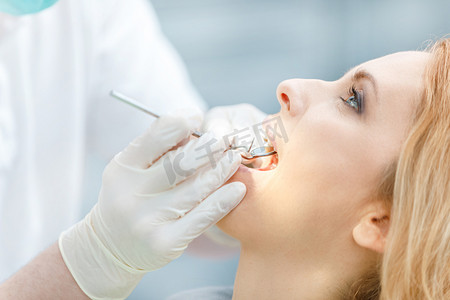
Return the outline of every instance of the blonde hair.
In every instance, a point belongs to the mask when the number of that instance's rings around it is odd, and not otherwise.
[[[424,75],[424,90],[422,101],[417,108],[409,135],[404,144],[398,160],[389,164],[383,173],[375,194],[377,199],[385,202],[387,208],[391,210],[390,225],[386,248],[381,262],[351,286],[341,299],[364,300],[387,300],[414,299],[439,300],[450,299],[450,39],[442,39],[426,50],[432,54]]]
[[[391,221],[386,249],[381,266],[381,300],[411,299],[450,299],[450,39],[443,39],[434,44],[429,50],[431,57],[424,75],[424,93],[422,102],[419,104],[413,126],[400,154],[394,178],[391,214]]]

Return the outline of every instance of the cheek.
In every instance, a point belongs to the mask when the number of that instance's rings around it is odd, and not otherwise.
[[[346,116],[329,116],[323,115],[324,118],[316,119],[315,118],[305,119],[296,126],[295,131],[290,142],[286,146],[286,157],[282,160],[285,160],[290,170],[288,172],[292,174],[291,179],[296,174],[300,177],[330,186],[337,184],[342,184],[349,181],[356,182],[360,176],[358,174],[368,166],[369,158],[373,154],[370,148],[364,126],[348,120]]]
[[[237,172],[230,180],[244,182],[247,187],[247,194],[243,201],[227,216],[217,224],[222,230],[244,242],[259,244],[265,241],[291,243],[313,239],[319,231],[331,233],[336,232],[346,222],[350,222],[349,215],[363,198],[367,197],[375,183],[375,177],[378,161],[374,158],[376,145],[364,136],[363,129],[347,121],[344,122],[330,116],[326,119],[303,119],[301,123],[285,123],[291,139],[280,147],[280,161],[277,168],[270,172],[252,172],[244,168]],[[318,229],[317,224],[323,225]]]
[[[294,211],[303,209],[306,204],[309,211],[306,216],[331,214],[353,207],[360,200],[369,196],[375,185],[380,164],[377,158],[376,147],[365,135],[363,127],[359,127],[348,121],[331,121],[330,119],[317,121],[306,120],[298,125],[295,135],[291,135],[291,140],[285,145],[284,154],[278,170],[283,173],[282,190],[287,192],[292,199],[289,204]]]

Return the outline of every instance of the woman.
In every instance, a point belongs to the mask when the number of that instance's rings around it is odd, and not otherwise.
[[[247,187],[246,197],[232,212],[218,223],[220,229],[241,241],[241,254],[233,292],[234,299],[450,299],[450,39],[439,41],[428,52],[403,52],[390,55],[361,64],[335,82],[295,79],[282,82],[276,91],[282,109],[276,116],[280,116],[288,137],[288,143],[279,135],[274,137],[273,144],[278,153],[277,167],[271,170],[257,170],[241,167],[231,180],[244,182]]]

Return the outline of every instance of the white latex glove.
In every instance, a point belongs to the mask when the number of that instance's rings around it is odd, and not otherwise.
[[[256,147],[263,145],[258,145],[258,139],[256,138],[253,126],[261,123],[268,116],[266,114],[255,107],[253,105],[244,103],[236,105],[216,107],[206,113],[202,127],[202,131],[213,132],[218,137],[225,137],[225,140],[229,140],[233,136],[232,132],[238,131],[237,136],[243,138],[240,142],[237,138],[237,144],[243,144],[254,139]],[[239,247],[239,242],[219,229],[217,226],[213,226],[205,232],[206,236],[215,242],[219,244],[231,247]]]
[[[207,132],[212,132],[219,137],[232,137],[234,131],[237,138],[237,143],[241,145],[244,141],[251,141],[255,135],[253,126],[256,125],[261,124],[267,115],[252,105],[244,103],[236,105],[215,107],[206,113],[202,127],[202,131]],[[259,140],[255,139],[255,143]],[[238,133],[235,133],[237,129]],[[251,136],[247,136],[248,133]],[[262,146],[261,144],[256,146]]]
[[[146,133],[134,141],[123,151],[114,157],[104,171],[102,186],[97,204],[85,218],[60,236],[59,243],[60,249],[65,262],[81,289],[92,299],[123,299],[128,296],[146,272],[160,268],[181,255],[191,241],[231,211],[242,199],[246,191],[245,185],[239,181],[221,187],[240,165],[241,159],[236,152],[230,158],[222,144],[217,142],[211,146],[217,164],[214,168],[208,156],[202,157],[206,152],[202,146],[212,139],[213,135],[208,133],[197,139],[187,140],[193,130],[201,126],[201,114],[184,111],[180,113],[163,116],[154,122]],[[183,170],[189,170],[188,174],[181,174]]]

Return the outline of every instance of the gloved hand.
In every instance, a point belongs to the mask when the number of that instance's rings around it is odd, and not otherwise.
[[[237,137],[243,138],[241,142],[250,141],[255,137],[255,134],[253,126],[261,123],[268,116],[266,114],[250,104],[243,103],[238,105],[215,107],[206,113],[202,127],[203,131],[213,132],[218,137],[223,137],[225,136],[231,140],[233,136],[233,131]],[[259,140],[255,139],[255,144]],[[264,145],[256,145],[257,147]],[[247,136],[248,133],[251,136]]]
[[[226,138],[222,139],[224,144],[232,139],[234,131],[239,136],[243,138],[241,142],[237,141],[239,144],[252,141],[255,138],[255,140],[254,144],[256,147],[263,146],[262,144],[258,144],[258,140],[255,136],[255,132],[252,127],[261,123],[268,115],[251,105],[245,103],[236,105],[216,107],[206,113],[202,127],[202,131],[207,132],[212,132],[218,137]],[[237,247],[240,245],[238,241],[222,231],[216,226],[212,226],[204,234],[216,243],[230,247]]]
[[[222,218],[242,200],[246,191],[245,185],[239,181],[221,187],[238,168],[241,161],[240,157],[236,152],[231,156],[225,153],[222,143],[216,142],[209,146],[214,155],[213,165],[203,146],[212,141],[214,136],[208,132],[198,139],[187,141],[192,131],[201,125],[201,114],[184,111],[177,114],[163,116],[154,122],[146,133],[134,141],[108,164],[103,174],[102,186],[98,201],[86,218],[59,236],[59,245],[65,262],[81,289],[92,299],[122,299],[128,296],[145,273],[160,268],[181,255],[191,241]]]

